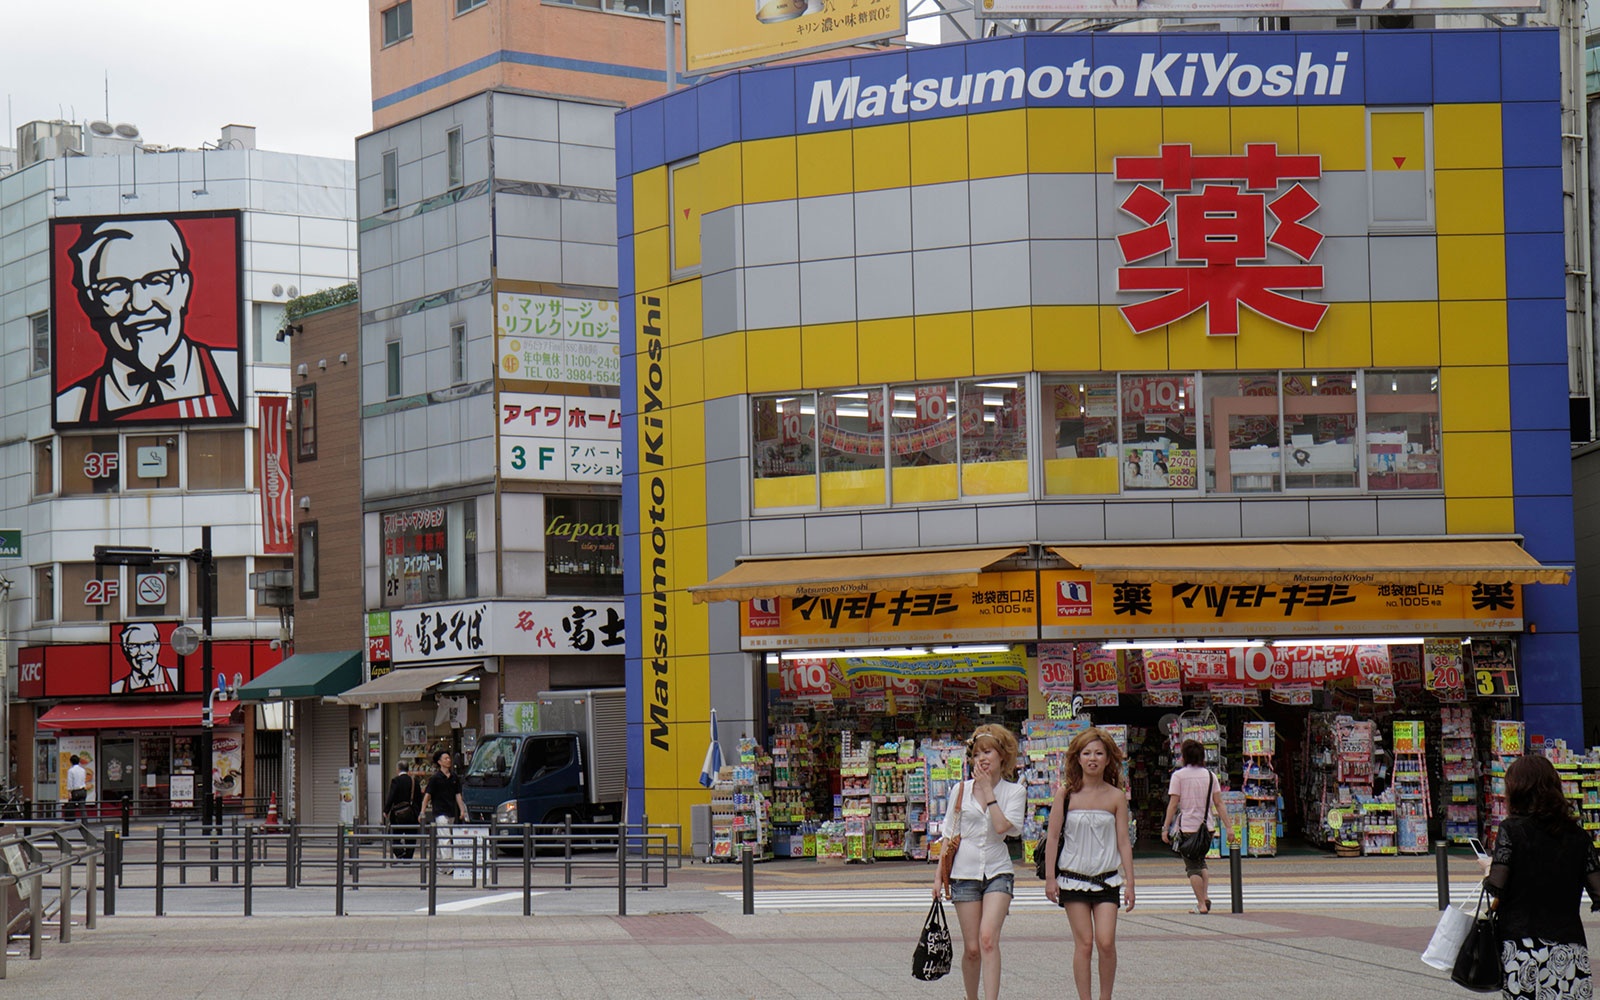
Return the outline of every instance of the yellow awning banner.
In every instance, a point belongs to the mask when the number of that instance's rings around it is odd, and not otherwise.
[[[1253,584],[1301,583],[1364,584],[1403,582],[1466,585],[1478,583],[1567,584],[1572,567],[1542,565],[1512,540],[1433,541],[1396,541],[1388,542],[1310,542],[1147,545],[1072,545],[1051,547],[1051,551],[1075,569],[1091,572],[1097,582]]]
[[[902,657],[878,656],[849,657],[841,660],[844,677],[848,679],[864,676],[881,676],[923,680],[941,678],[962,678],[1004,676],[1026,677],[1026,654],[1022,647],[1014,646],[1006,650],[944,654],[931,654]]]
[[[975,587],[984,569],[1024,550],[1019,546],[1004,548],[980,549],[878,555],[748,560],[707,583],[689,588],[695,603],[782,597],[802,597]]]

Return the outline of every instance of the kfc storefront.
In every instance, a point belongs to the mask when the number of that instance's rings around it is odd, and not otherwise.
[[[32,729],[32,799],[38,803],[66,802],[65,774],[71,755],[78,755],[89,772],[89,801],[108,815],[117,814],[123,801],[138,814],[162,815],[194,809],[206,697],[199,654],[180,658],[171,648],[171,634],[180,621],[112,623],[109,643],[24,647],[19,653],[18,696],[29,711],[20,714],[19,728]],[[255,712],[235,700],[212,699],[213,786],[225,805],[239,806],[253,795]],[[235,686],[266,672],[282,658],[265,640],[217,640],[213,645],[213,666],[218,679]]]

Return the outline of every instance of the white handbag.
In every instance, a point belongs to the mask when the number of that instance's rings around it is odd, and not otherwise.
[[[1451,906],[1442,911],[1433,936],[1421,956],[1421,962],[1440,971],[1450,972],[1475,920],[1476,902],[1468,902],[1457,906]]]

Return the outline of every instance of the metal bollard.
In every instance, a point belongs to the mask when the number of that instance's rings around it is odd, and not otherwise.
[[[565,867],[564,882],[565,890],[570,891],[573,887],[573,877],[572,826],[572,817],[570,813],[565,815],[563,827]]]
[[[438,863],[438,829],[437,824],[429,825],[428,836],[429,843],[428,862],[426,870],[427,886],[428,916],[433,916],[437,914]]]
[[[285,887],[292,889],[296,887],[296,872],[298,860],[300,835],[297,822],[291,821],[289,828],[288,839],[285,844]]]
[[[1438,909],[1442,911],[1448,908],[1450,904],[1448,853],[1449,844],[1447,840],[1437,840],[1434,845],[1436,864],[1437,892],[1438,896]]]
[[[1245,849],[1244,842],[1245,838],[1241,836],[1239,844],[1233,845],[1230,851],[1229,860],[1231,900],[1231,913],[1239,914],[1244,912],[1242,888],[1242,859]]]
[[[752,844],[745,843],[742,861],[743,870],[742,875],[743,915],[753,915],[755,911],[754,902],[754,853]]]
[[[187,848],[188,844],[187,821],[182,819],[179,824],[179,885],[187,885]]]
[[[244,833],[245,856],[243,878],[243,915],[248,917],[253,915],[253,890],[254,884],[253,875],[255,854],[254,853],[254,831],[252,827],[246,826]]]
[[[528,917],[532,915],[531,900],[531,884],[533,852],[532,825],[525,822],[522,826],[522,857],[523,879],[523,915]]]
[[[30,925],[29,938],[29,960],[38,960],[42,958],[42,931],[44,919],[43,906],[43,875],[34,875],[28,880],[31,884],[29,895]]]
[[[155,916],[164,916],[165,872],[164,868],[165,856],[165,826],[158,826],[156,830],[155,887]]]
[[[97,925],[96,899],[98,892],[99,874],[103,866],[105,843],[101,841],[102,854],[98,857],[92,855],[86,859],[86,878],[84,898],[85,902],[85,925],[87,929],[95,929]]]
[[[120,801],[121,821],[121,834],[124,839],[130,836],[130,830],[131,816],[128,797],[124,796]]]
[[[59,925],[58,940],[62,943],[71,943],[71,936],[73,881],[72,874],[73,864],[69,862],[60,871],[60,884],[58,917]]]
[[[122,839],[119,835],[113,834],[108,836],[105,842],[106,849],[105,882],[103,904],[103,911],[105,916],[114,916],[116,908],[115,895],[121,868],[120,858]]]
[[[240,885],[240,816],[234,815],[232,825],[232,835],[230,839],[230,850],[232,861],[232,885]]]
[[[336,841],[336,916],[345,916],[344,900],[345,888],[345,861],[346,855],[345,846],[346,828],[341,825],[337,828]]]
[[[359,889],[360,879],[360,845],[357,828],[351,827],[349,831],[350,835],[349,854],[351,862],[351,879],[353,889]]]
[[[617,872],[618,886],[618,916],[626,916],[627,910],[626,892],[627,888],[626,867],[626,853],[623,841],[623,828],[619,823],[618,828],[617,849],[618,868]]]

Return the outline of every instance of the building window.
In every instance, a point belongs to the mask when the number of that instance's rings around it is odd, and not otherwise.
[[[383,41],[383,45],[388,46],[412,36],[412,0],[401,0],[403,1],[381,12]]]
[[[1441,429],[1439,420],[1438,375],[1436,371],[1384,371],[1367,371],[1364,388],[1367,489],[1374,491],[1416,490],[1439,490],[1442,486],[1440,459]]]
[[[380,542],[383,555],[383,590],[381,606],[389,607],[477,597],[477,549],[476,500],[468,500],[384,512],[380,516]]]
[[[1027,494],[1029,487],[1028,462],[1028,424],[1025,379],[1017,378],[962,381],[960,385],[960,438],[961,492],[963,496],[1011,495]]]
[[[672,276],[675,278],[699,273],[701,265],[701,220],[699,212],[700,201],[698,159],[675,164],[669,167],[669,183],[670,213],[669,220]]]
[[[33,496],[46,496],[54,493],[54,443],[51,438],[33,442],[34,475]]]
[[[455,13],[459,15],[485,5],[488,0],[455,0]]]
[[[254,360],[261,364],[288,365],[290,361],[290,345],[288,335],[284,332],[285,318],[285,305],[281,303],[253,303],[252,308]]]
[[[298,589],[300,598],[316,598],[319,593],[318,523],[313,521],[298,524],[297,566],[298,574]]]
[[[386,392],[388,398],[395,398],[401,395],[402,390],[401,369],[401,344],[397,341],[388,341],[385,346],[385,358]]]
[[[68,436],[60,438],[62,459],[61,476],[61,494],[66,495],[113,494],[120,491],[120,444],[117,434]]]
[[[177,439],[176,433],[159,435],[139,436],[130,435],[124,439],[124,461],[128,488],[142,490],[177,489],[179,482]]]
[[[243,489],[245,481],[246,450],[244,432],[240,430],[191,430],[186,433],[188,458],[188,489],[192,491],[235,489]]]
[[[51,365],[51,349],[49,312],[41,312],[29,316],[31,339],[31,373],[36,374],[48,371]]]
[[[1372,230],[1425,232],[1434,229],[1434,179],[1431,118],[1431,108],[1374,108],[1367,111],[1367,176],[1369,188],[1370,225]]]
[[[314,461],[317,457],[317,413],[316,384],[307,384],[296,388],[295,396],[296,453],[298,462]]]
[[[382,154],[382,161],[383,209],[388,210],[397,207],[399,201],[398,190],[398,166],[397,151],[391,150]]]
[[[55,570],[53,566],[38,566],[33,569],[33,622],[46,622],[55,620]]]
[[[1282,375],[1282,388],[1285,488],[1289,490],[1312,489],[1353,489],[1360,486],[1356,444],[1358,435],[1357,402],[1357,381],[1354,371],[1346,371],[1287,372]]]
[[[84,563],[65,563],[60,566],[61,622],[122,621],[121,567],[112,565],[101,567],[92,562]]]
[[[754,469],[753,506],[757,508],[816,507],[818,490],[815,421],[816,407],[814,393],[805,392],[787,395],[756,398],[753,402],[752,424],[753,440],[752,452]]]
[[[892,467],[891,490],[894,503],[913,503],[952,500],[958,498],[958,430],[955,388],[953,383],[892,387],[889,417],[889,454]]]
[[[457,126],[448,130],[446,134],[447,156],[447,186],[452,189],[463,185],[463,139],[461,127]]]
[[[1279,492],[1282,488],[1282,456],[1279,387],[1277,377],[1272,373],[1234,373],[1206,375],[1203,384],[1205,393],[1206,481],[1208,492],[1225,493]]]
[[[1191,374],[1123,375],[1120,380],[1121,446],[1118,456],[1124,493],[1158,490],[1192,490],[1196,488],[1197,446],[1195,407],[1195,380]]]
[[[820,467],[819,486],[822,507],[880,505],[886,501],[885,462],[883,440],[886,418],[885,395],[881,387],[819,393],[817,407],[817,449]]]
[[[466,381],[466,348],[467,332],[465,324],[456,324],[451,326],[450,345],[451,378],[453,383],[460,383]]]
[[[1086,374],[1046,377],[1041,386],[1042,412],[1044,424],[1044,492],[1046,496],[1117,494],[1119,481],[1117,381],[1115,376]]]
[[[216,578],[216,602],[213,609],[214,617],[240,618],[245,616],[252,599],[247,587],[246,559],[241,557],[214,558]],[[200,600],[201,593],[197,563],[191,560],[187,562],[190,593],[190,616],[197,619],[201,617]]]

